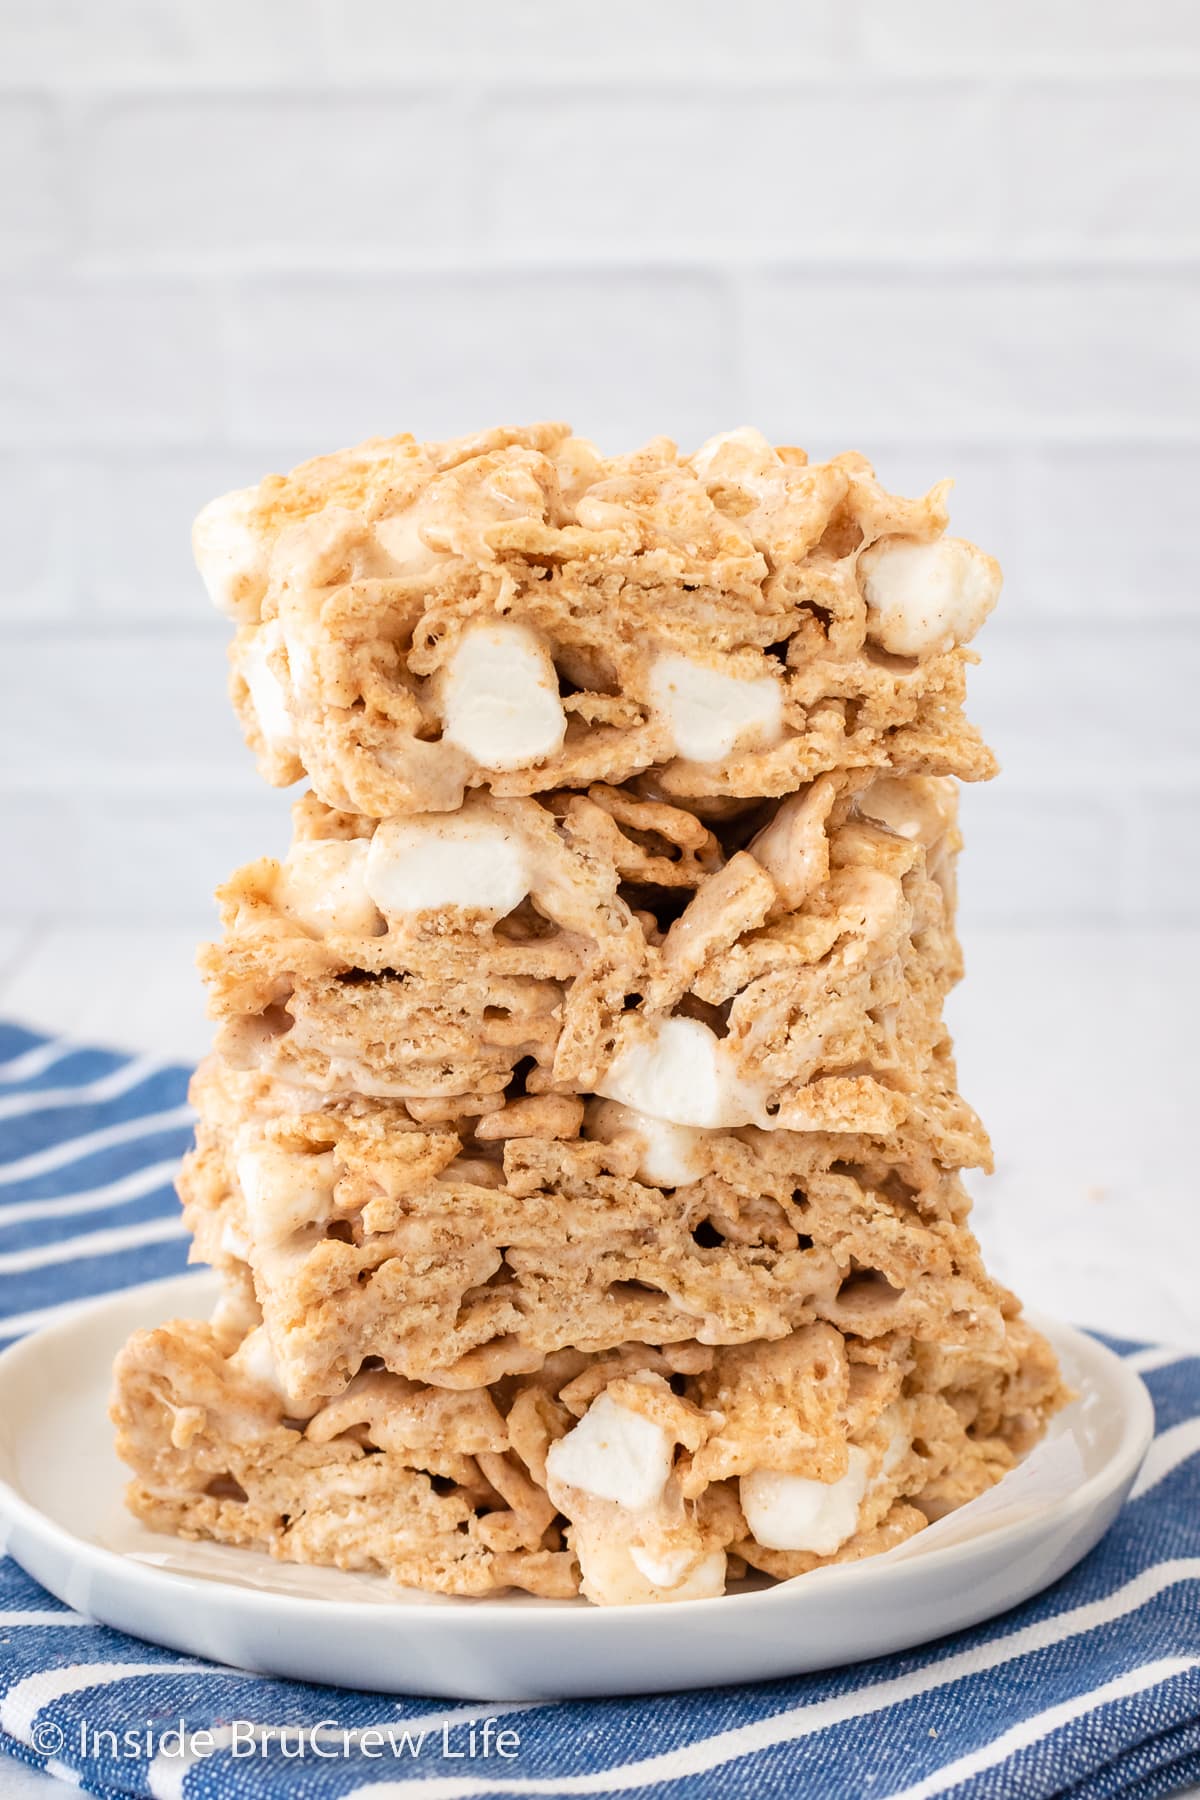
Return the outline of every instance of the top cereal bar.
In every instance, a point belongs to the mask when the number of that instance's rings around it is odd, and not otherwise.
[[[716,436],[690,457],[662,438],[629,455],[607,458],[563,425],[550,423],[427,445],[406,436],[372,440],[212,502],[196,520],[195,557],[213,600],[238,623],[231,652],[233,701],[266,779],[285,786],[306,775],[327,805],[372,817],[456,809],[468,788],[485,787],[501,798],[636,780],[643,792],[686,803],[781,796],[831,769],[871,768],[978,779],[993,773],[992,757],[962,713],[967,642],[993,607],[1001,581],[997,564],[968,542],[946,536],[946,482],[916,501],[889,496],[857,453],[817,464],[747,428]]]

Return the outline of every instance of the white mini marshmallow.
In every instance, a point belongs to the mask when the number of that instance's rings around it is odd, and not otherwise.
[[[713,1551],[694,1563],[688,1551],[668,1552],[656,1557],[639,1546],[630,1546],[629,1555],[635,1568],[654,1588],[670,1592],[672,1598],[701,1598],[719,1596],[724,1592],[726,1569],[726,1553],[722,1550]]]
[[[469,807],[458,813],[391,818],[374,831],[366,866],[366,892],[386,916],[395,916],[451,907],[479,910],[500,917],[517,907],[530,889],[521,837]]]
[[[547,651],[532,631],[521,625],[504,621],[471,627],[456,648],[440,683],[445,739],[468,753],[481,767],[499,771],[522,769],[558,752],[567,730],[555,669]]]
[[[706,765],[724,760],[735,749],[771,747],[782,737],[782,684],[772,674],[756,678],[736,677],[684,656],[669,652],[657,658],[650,674],[651,699],[658,714],[666,721],[677,756]]]
[[[214,1335],[217,1339],[241,1339],[259,1322],[261,1315],[257,1303],[240,1292],[222,1293],[211,1314],[211,1324]]]
[[[269,658],[282,642],[279,624],[273,620],[261,626],[240,654],[238,666],[249,692],[260,730],[268,749],[296,753],[297,740],[284,687],[270,664]]]
[[[761,1121],[763,1097],[739,1076],[733,1057],[707,1024],[681,1015],[663,1020],[651,1035],[639,1037],[612,1064],[597,1083],[596,1092],[624,1104],[649,1117],[677,1125],[707,1128],[732,1127]]]
[[[704,1556],[686,1575],[670,1584],[658,1581],[641,1566],[646,1554],[596,1529],[586,1530],[576,1526],[573,1543],[580,1562],[583,1593],[594,1602],[604,1606],[718,1597],[724,1593],[727,1559],[722,1549]],[[646,1559],[652,1568],[655,1559]]]
[[[226,1219],[219,1235],[219,1245],[222,1251],[229,1255],[244,1261],[248,1260],[251,1253],[251,1246],[245,1235],[232,1219]]]
[[[866,1490],[870,1459],[864,1450],[851,1445],[847,1473],[832,1484],[773,1470],[756,1470],[742,1476],[739,1483],[741,1506],[753,1538],[766,1549],[807,1551],[821,1555],[832,1555],[856,1530],[860,1506]]]
[[[672,1600],[718,1597],[724,1595],[727,1571],[727,1556],[723,1548],[712,1552],[703,1558],[686,1578],[669,1590]]]
[[[618,1136],[628,1136],[636,1143],[638,1156],[637,1173],[643,1181],[665,1188],[677,1188],[698,1180],[706,1167],[702,1152],[703,1133],[695,1127],[677,1125],[616,1101],[600,1101],[594,1107],[589,1118],[589,1135],[608,1143]]]
[[[547,1474],[552,1481],[615,1503],[639,1513],[653,1507],[661,1498],[671,1470],[674,1444],[666,1430],[645,1416],[615,1402],[603,1391],[593,1402],[577,1425],[548,1449]]]
[[[248,1334],[230,1358],[231,1365],[252,1381],[269,1389],[282,1404],[287,1415],[294,1419],[309,1419],[320,1406],[290,1389],[274,1355],[266,1327],[260,1325]]]
[[[668,1589],[677,1586],[688,1572],[693,1563],[693,1557],[688,1550],[665,1550],[656,1555],[646,1548],[634,1545],[630,1547],[630,1555],[635,1567],[654,1586]]]
[[[970,542],[949,537],[924,543],[910,538],[888,537],[870,546],[858,559],[859,576],[868,611],[868,635],[889,652],[904,656],[928,655],[968,641],[982,625],[997,600],[1002,582],[999,565]]]
[[[266,1327],[260,1325],[250,1332],[238,1347],[230,1359],[231,1363],[250,1379],[269,1388],[281,1398],[285,1397]]]
[[[774,447],[764,435],[754,427],[744,426],[727,432],[716,434],[705,441],[690,459],[692,469],[702,480],[712,474],[731,473],[745,485],[743,478],[746,471],[774,469],[781,469],[783,465]]]
[[[438,560],[438,555],[425,544],[420,534],[424,520],[420,506],[414,506],[401,513],[379,518],[374,527],[376,539],[385,551],[397,574],[417,574],[432,567]]]
[[[328,1217],[336,1178],[335,1161],[332,1151],[316,1155],[296,1155],[270,1145],[242,1151],[236,1158],[236,1172],[245,1205],[251,1236],[258,1246],[278,1244],[310,1224]]]
[[[383,926],[379,913],[367,890],[366,879],[370,847],[368,840],[296,840],[282,865],[283,876],[281,898],[285,910],[308,928],[322,934],[328,931],[367,936],[377,935]]]
[[[884,1477],[891,1474],[911,1448],[911,1440],[907,1431],[898,1428],[892,1433],[881,1461],[880,1476]]]
[[[829,852],[826,824],[836,791],[831,780],[825,776],[807,789],[794,793],[785,799],[772,819],[750,842],[749,851],[772,878],[789,908],[797,909],[816,886],[829,877]]]
[[[698,1154],[700,1134],[695,1127],[679,1125],[639,1113],[637,1128],[643,1142],[637,1171],[648,1183],[665,1188],[676,1188],[697,1180],[703,1165]]]
[[[889,1438],[881,1460],[880,1469],[872,1485],[876,1485],[891,1473],[911,1448],[911,1431],[905,1426],[903,1410],[899,1404],[893,1403],[881,1413],[878,1424],[888,1430]]]
[[[267,553],[264,538],[251,524],[257,506],[255,489],[234,491],[217,498],[204,507],[194,522],[192,536],[193,555],[211,601],[222,613],[243,623],[257,617],[258,605],[266,585]]]
[[[923,844],[928,849],[938,841],[954,823],[956,808],[955,784],[952,777],[906,776],[885,776],[876,778],[857,800],[858,810],[868,818],[881,822],[900,835]]]

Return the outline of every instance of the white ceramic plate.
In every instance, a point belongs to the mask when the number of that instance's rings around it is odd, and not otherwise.
[[[213,1276],[195,1273],[112,1295],[17,1344],[0,1358],[0,1518],[7,1527],[7,1549],[32,1576],[67,1604],[111,1626],[181,1651],[263,1673],[355,1688],[499,1701],[676,1689],[776,1677],[866,1659],[921,1643],[1002,1612],[1053,1582],[1095,1545],[1123,1503],[1153,1435],[1152,1403],[1140,1379],[1098,1343],[1067,1327],[1040,1319],[1080,1397],[1054,1422],[1048,1447],[974,1504],[921,1534],[902,1552],[708,1600],[608,1609],[528,1597],[476,1600],[424,1596],[395,1589],[385,1579],[295,1566],[256,1553],[156,1536],[131,1519],[120,1504],[125,1472],[113,1453],[106,1411],[111,1361],[130,1331],[178,1316],[207,1317],[216,1294]]]

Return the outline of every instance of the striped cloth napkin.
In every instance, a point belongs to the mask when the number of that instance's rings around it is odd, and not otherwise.
[[[495,1794],[664,1796],[663,1800],[818,1795],[824,1800],[921,1800],[933,1794],[1002,1800],[1169,1795],[1200,1780],[1200,1358],[1118,1342],[1113,1346],[1148,1377],[1158,1412],[1158,1435],[1134,1496],[1100,1548],[1047,1593],[992,1622],[912,1652],[825,1674],[749,1687],[599,1702],[489,1707],[360,1694],[267,1679],[192,1661],[95,1624],[50,1598],[9,1559],[0,1560],[0,1750],[98,1794],[202,1800],[413,1792],[424,1800]],[[189,1134],[185,1069],[39,1037],[0,1025],[0,1342],[36,1328],[86,1298],[182,1269],[187,1251],[169,1183]]]

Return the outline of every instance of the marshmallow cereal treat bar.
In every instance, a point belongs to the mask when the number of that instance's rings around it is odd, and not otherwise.
[[[307,778],[286,854],[240,868],[220,891],[222,936],[200,951],[216,1044],[191,1085],[200,1123],[178,1184],[195,1257],[221,1277],[216,1314],[137,1333],[118,1357],[112,1408],[133,1511],[153,1529],[391,1577],[400,1586],[475,1597],[514,1589],[606,1605],[682,1601],[885,1551],[994,1484],[1035,1444],[1066,1395],[1051,1350],[983,1265],[961,1172],[991,1163],[985,1131],[960,1095],[943,1005],[963,966],[954,927],[958,781],[990,776],[992,758],[962,714],[967,645],[997,599],[997,564],[946,531],[945,484],[918,501],[889,496],[857,454],[818,465],[743,428],[683,456],[667,439],[612,459],[555,424],[436,444],[377,439],[210,504],[196,521],[196,557],[211,595],[234,619],[232,698],[265,777],[280,786]]]
[[[232,1067],[261,1070],[326,1094],[398,1098],[485,1111],[500,1107],[518,1082],[531,1120],[533,1099],[553,1096],[575,1109],[593,1093],[678,1127],[885,1130],[918,1110],[931,1081],[953,1081],[941,1005],[961,966],[952,921],[956,835],[954,783],[943,777],[878,777],[862,770],[846,777],[825,776],[790,797],[736,807],[714,830],[687,808],[605,787],[511,800],[471,794],[457,812],[365,820],[301,802],[293,844],[282,864],[267,858],[239,872],[222,892],[226,935],[202,957],[218,1024],[217,1049]]]
[[[953,1345],[897,1330],[864,1340],[827,1322],[810,1323],[761,1343],[716,1347],[685,1339],[660,1347],[630,1341],[608,1352],[557,1351],[496,1382],[447,1386],[374,1368],[358,1373],[333,1400],[300,1406],[280,1388],[261,1325],[183,1322],[136,1334],[118,1357],[113,1413],[120,1453],[135,1471],[127,1498],[136,1514],[157,1530],[265,1550],[278,1558],[390,1575],[403,1585],[472,1597],[510,1588],[607,1604],[712,1598],[751,1568],[779,1579],[890,1549],[994,1483],[1036,1442],[1061,1395],[1053,1355],[1006,1299]]]
[[[559,1349],[609,1350],[626,1342],[734,1344],[775,1338],[817,1318],[870,1340],[893,1331],[953,1331],[958,1342],[998,1327],[1002,1295],[986,1274],[966,1222],[968,1202],[954,1166],[940,1159],[925,1121],[881,1135],[749,1130],[688,1131],[607,1100],[520,1099],[496,1112],[429,1125],[416,1124],[399,1102],[307,1100],[296,1089],[209,1063],[193,1085],[202,1125],[179,1184],[197,1258],[221,1270],[229,1291],[255,1299],[277,1384],[294,1410],[334,1397],[365,1363],[375,1361],[400,1376],[458,1388],[525,1372]],[[960,1149],[970,1124],[949,1119],[939,1122]]]
[[[238,626],[232,649],[234,703],[266,779],[284,786],[305,776],[328,806],[374,817],[455,810],[474,788],[505,799],[640,779],[645,793],[702,801],[787,795],[825,771],[874,767],[976,779],[992,773],[992,759],[961,713],[968,643],[996,602],[998,565],[968,542],[947,536],[946,484],[915,501],[890,496],[857,454],[816,465],[746,428],[714,438],[688,458],[663,438],[630,455],[609,458],[559,424],[421,446],[408,437],[372,441],[212,502],[196,521],[194,550],[211,598]]]

